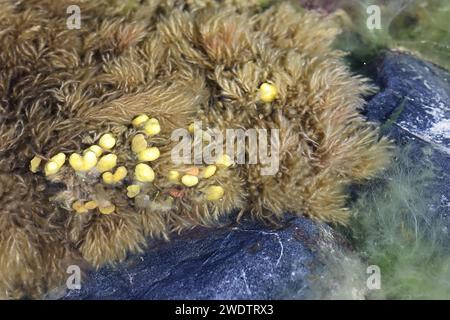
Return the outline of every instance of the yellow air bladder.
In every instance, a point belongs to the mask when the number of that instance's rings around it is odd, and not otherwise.
[[[115,183],[114,178],[114,177],[113,173],[109,172],[106,172],[102,174],[102,178],[104,183],[109,184],[113,184]]]
[[[179,182],[180,178],[180,174],[179,172],[175,170],[170,170],[168,176],[168,180],[172,182]]]
[[[86,150],[82,156],[76,153],[73,153],[69,158],[69,163],[74,170],[77,171],[82,171],[80,172],[88,171],[94,168],[98,162],[97,157],[94,151],[88,150]]]
[[[209,165],[203,170],[202,175],[203,178],[209,178],[213,176],[216,172],[217,171],[217,167],[214,165]]]
[[[160,156],[160,152],[158,148],[156,147],[151,147],[139,152],[138,156],[138,160],[141,161],[153,161],[159,158]]]
[[[161,129],[160,124],[158,120],[154,118],[150,118],[144,125],[144,127],[143,129],[146,134],[150,136],[155,135],[160,133]]]
[[[114,174],[114,178],[116,182],[119,182],[126,178],[127,174],[128,173],[126,168],[124,166],[120,166],[122,167],[117,168],[116,172]]]
[[[224,154],[218,157],[216,164],[219,166],[225,167],[229,167],[234,164],[233,163],[231,157],[226,154]]]
[[[48,161],[50,162],[47,162],[44,169],[45,173],[46,176],[50,176],[56,174],[59,170],[60,169],[56,162],[52,161]]]
[[[95,153],[98,159],[101,155],[102,155],[103,151],[101,147],[97,145],[93,145],[91,146],[83,152],[91,151]]]
[[[92,210],[98,207],[98,203],[94,200],[93,200],[86,202],[84,205],[85,208],[89,210]]]
[[[278,92],[277,88],[273,85],[268,83],[264,83],[260,86],[259,91],[259,96],[262,101],[265,102],[269,103],[273,101],[277,98]]]
[[[131,145],[132,150],[134,153],[138,153],[146,149],[148,146],[145,136],[142,134],[137,134],[137,135],[133,137]]]
[[[108,150],[112,149],[115,145],[116,144],[116,140],[112,134],[110,133],[106,133],[100,138],[99,142],[99,146],[103,148],[104,149]]]
[[[56,162],[60,168],[63,166],[66,160],[66,155],[63,153],[58,153],[58,154],[51,158],[50,160]]]
[[[149,120],[149,117],[147,115],[143,114],[142,114],[140,115],[139,115],[132,120],[132,123],[133,127],[138,128],[140,127]]]
[[[69,157],[69,163],[74,170],[77,171],[84,171],[84,162],[83,157],[78,154],[74,153]]]
[[[92,151],[88,151],[84,153],[83,157],[84,167],[84,171],[86,171],[90,170],[94,168],[98,161],[96,154]]]
[[[140,186],[138,185],[131,185],[127,187],[127,195],[129,198],[133,198],[137,196],[140,192]]]
[[[72,209],[76,211],[78,213],[87,213],[88,211],[88,210],[85,206],[82,201],[76,200],[72,205]]]
[[[191,134],[195,134],[194,133],[196,129],[200,130],[202,129],[198,127],[198,123],[197,125],[194,121],[194,123],[189,124],[188,128],[188,132]]]
[[[44,171],[46,176],[50,176],[56,174],[61,168],[64,164],[66,160],[66,157],[64,153],[58,153],[58,154],[52,157],[49,162],[47,162],[44,168]]]
[[[181,180],[181,181],[185,186],[190,187],[194,186],[198,184],[199,180],[197,176],[189,175],[184,175]]]
[[[105,215],[108,215],[114,212],[116,208],[115,205],[112,204],[107,206],[101,207],[99,207],[100,214],[101,213]]]
[[[135,179],[141,182],[150,182],[154,181],[155,177],[155,174],[152,168],[146,164],[140,163],[142,164],[138,164],[135,168]]]
[[[42,161],[42,159],[36,156],[30,161],[30,171],[34,173],[36,173],[37,172]]]
[[[114,154],[108,154],[102,157],[101,157],[97,164],[97,170],[102,173],[103,172],[109,171],[113,169],[116,166],[117,162],[117,156]]]
[[[123,166],[122,166],[118,168],[117,169],[114,174],[110,172],[107,172],[103,173],[102,178],[105,183],[109,184],[113,184],[121,182],[127,175],[127,169]]]
[[[224,194],[224,188],[220,186],[211,186],[207,188],[205,193],[206,195],[206,199],[210,201],[214,201],[218,200],[222,198]]]

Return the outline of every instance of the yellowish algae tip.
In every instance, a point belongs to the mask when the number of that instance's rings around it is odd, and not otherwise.
[[[85,208],[89,210],[92,210],[98,207],[98,203],[94,200],[93,200],[86,202],[84,205]]]
[[[205,192],[207,200],[212,201],[218,200],[222,198],[224,194],[224,188],[220,186],[211,186],[207,188]]]
[[[127,170],[124,166],[120,166],[115,172],[116,173],[107,172],[103,173],[102,178],[104,182],[108,184],[112,184],[117,183],[123,180],[127,175]]]
[[[110,133],[106,133],[100,138],[99,142],[99,146],[103,148],[104,149],[108,150],[112,149],[115,145],[116,144],[116,140],[112,134]]]
[[[114,177],[113,173],[109,172],[106,172],[102,174],[102,178],[104,183],[109,184],[113,184],[115,183],[114,178]]]
[[[85,206],[82,201],[76,200],[72,205],[72,209],[76,211],[78,213],[84,213],[88,212],[88,210]]]
[[[146,134],[150,136],[155,135],[160,133],[161,129],[160,124],[158,120],[154,118],[150,118],[144,125],[144,127],[143,129]]]
[[[273,85],[268,83],[264,83],[260,86],[259,91],[259,95],[260,99],[264,102],[271,102],[275,100],[277,98],[278,92],[277,88]]]
[[[116,208],[115,205],[112,204],[107,206],[101,207],[99,207],[100,214],[101,213],[107,215],[112,213],[114,212]]]
[[[184,175],[181,180],[182,183],[186,186],[190,187],[194,186],[198,184],[199,180],[197,176],[189,175]]]
[[[226,154],[222,154],[224,155],[219,156],[216,163],[217,165],[225,167],[229,167],[234,164],[231,158],[231,157]]]
[[[160,156],[160,152],[158,148],[156,147],[151,147],[139,152],[138,156],[138,160],[141,161],[153,161],[159,158]]]
[[[139,115],[132,120],[132,123],[133,127],[138,128],[149,120],[149,117],[147,115],[143,114]]]
[[[91,146],[83,152],[86,153],[87,151],[91,151],[94,152],[98,159],[101,155],[102,155],[103,151],[101,147],[97,145],[93,145]]]
[[[195,130],[197,127],[195,123],[191,123],[188,127],[188,132],[192,134],[194,134]]]
[[[146,164],[140,163],[135,168],[135,179],[141,182],[150,182],[154,181],[155,177],[155,174],[153,170],[150,166]]]
[[[134,153],[138,153],[146,149],[148,146],[145,136],[142,134],[137,134],[137,135],[133,137],[131,145],[132,150]]]
[[[178,182],[180,178],[180,174],[179,172],[175,170],[170,170],[168,176],[168,180],[172,182]]]
[[[58,154],[51,158],[50,160],[56,162],[58,165],[60,169],[64,164],[66,160],[66,155],[63,153],[58,153]]]
[[[66,159],[66,157],[64,153],[58,153],[58,154],[52,157],[49,162],[47,162],[44,168],[45,175],[48,176],[56,174],[64,164]]]
[[[131,185],[127,187],[127,195],[129,198],[133,198],[137,196],[140,192],[140,186],[138,185]]]
[[[60,169],[57,163],[53,161],[48,161],[50,162],[47,162],[44,169],[46,177],[47,176],[48,176],[56,174],[59,170]]]
[[[119,182],[126,178],[128,172],[126,168],[124,166],[119,166],[114,174],[114,180],[117,182]]]
[[[40,157],[36,156],[30,161],[30,170],[32,173],[36,173],[37,172],[42,161],[42,159]]]
[[[209,178],[215,174],[217,169],[218,168],[214,165],[209,165],[203,170],[202,175],[202,177],[205,178]]]
[[[69,163],[74,170],[77,171],[87,171],[93,169],[96,165],[98,161],[97,157],[94,151],[86,150],[82,156],[76,153],[73,153],[69,158]]]
[[[69,159],[69,163],[72,168],[76,171],[83,171],[84,169],[84,162],[83,157],[82,157],[78,154],[74,153],[70,155]]]
[[[97,167],[96,167],[99,172],[103,172],[112,170],[116,165],[117,163],[117,156],[114,154],[108,154],[102,157],[101,157],[97,164]]]

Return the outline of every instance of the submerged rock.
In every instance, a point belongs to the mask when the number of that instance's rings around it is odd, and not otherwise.
[[[410,55],[396,52],[387,52],[382,62],[377,67],[377,81],[383,90],[372,99],[367,106],[367,115],[370,120],[375,120],[383,123],[382,128],[396,138],[406,135],[407,139],[412,136],[428,144],[445,154],[450,156],[450,73],[430,63],[417,59]],[[395,132],[395,127],[401,130]]]
[[[409,145],[413,150],[411,154],[411,162],[416,166],[427,166],[434,170],[436,179],[429,184],[424,196],[432,214],[437,214],[447,221],[447,228],[450,228],[450,74],[445,70],[431,63],[423,61],[408,54],[397,52],[386,52],[382,58],[376,64],[375,72],[377,84],[381,87],[381,91],[370,100],[366,107],[366,113],[370,121],[380,122],[383,134],[387,134],[399,145]]]
[[[82,284],[81,290],[71,290],[67,292],[66,299],[254,299],[305,298],[325,297],[341,294],[342,284],[354,286],[351,292],[353,298],[361,298],[364,290],[356,285],[362,281],[354,281],[358,275],[347,277],[346,273],[333,272],[334,276],[330,280],[331,268],[336,271],[337,259],[344,257],[340,262],[358,264],[357,260],[347,259],[344,252],[349,251],[344,240],[329,227],[322,224],[317,224],[306,218],[289,217],[281,229],[272,229],[260,223],[248,220],[244,222],[216,229],[196,228],[175,238],[171,242],[154,244],[143,255],[131,257],[125,262],[115,267],[106,267],[90,274]],[[333,256],[336,260],[329,259]]]

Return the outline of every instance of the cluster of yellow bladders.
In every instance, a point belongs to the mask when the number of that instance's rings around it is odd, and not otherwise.
[[[84,150],[82,154],[74,153],[68,157],[69,164],[74,171],[81,174],[87,173],[100,174],[103,182],[108,185],[114,185],[123,182],[128,175],[128,169],[124,166],[117,167],[117,155],[112,153],[117,141],[113,134],[105,133],[100,138],[97,143]],[[132,119],[132,126],[139,131],[131,140],[131,149],[139,163],[134,167],[134,182],[126,188],[128,197],[133,198],[140,194],[142,184],[154,182],[155,173],[148,163],[154,161],[160,157],[160,150],[156,147],[148,147],[147,138],[158,134],[162,131],[159,121],[142,114]],[[226,168],[234,164],[232,160],[228,155],[222,155],[215,165],[209,165],[203,168],[193,167],[182,171],[172,170],[168,172],[167,177],[169,181],[175,184],[181,184],[187,187],[195,187],[201,179],[207,179],[213,176],[219,167]],[[101,214],[112,214],[115,210],[115,206],[108,201],[100,201],[92,200],[85,202],[79,200],[72,203],[72,209],[78,213],[85,213],[91,210],[98,209]],[[59,172],[67,160],[65,153],[58,153],[47,161],[44,167],[45,176],[52,176]],[[265,102],[271,102],[277,97],[277,89],[272,85],[265,83],[259,89],[260,99]],[[224,195],[224,188],[218,185],[212,185],[205,190],[205,196],[208,201],[220,200]],[[38,171],[43,158],[36,156],[30,162],[30,169],[34,174]],[[193,124],[189,126],[189,131],[194,131]]]
[[[89,172],[100,174],[103,182],[108,185],[114,185],[123,182],[128,174],[127,168],[123,166],[117,167],[117,156],[112,151],[117,142],[115,137],[109,132],[100,137],[97,144],[90,146],[80,154],[74,153],[69,156],[68,161],[73,170],[81,174]],[[143,113],[132,120],[132,126],[140,131],[132,138],[131,149],[139,162],[134,168],[134,182],[126,188],[128,197],[133,198],[140,194],[142,184],[154,182],[155,173],[148,163],[154,161],[160,157],[160,150],[156,147],[148,147],[147,138],[158,134],[162,131],[159,121],[155,118],[150,118]],[[209,165],[201,169],[193,167],[182,172],[175,170],[168,171],[167,179],[174,184],[181,184],[187,187],[195,187],[201,179],[207,179],[213,176],[219,167],[228,168],[234,163],[228,155],[222,155],[215,165]],[[72,208],[78,213],[85,213],[91,210],[98,209],[101,214],[112,214],[115,210],[115,205],[107,201],[100,201],[92,200],[85,202],[79,200],[72,203]],[[65,153],[58,153],[47,161],[44,167],[45,176],[51,176],[56,174],[61,170],[67,159]],[[264,83],[259,87],[258,96],[261,101],[269,103],[275,100],[278,96],[278,89],[270,83]],[[206,200],[213,201],[220,200],[224,195],[223,187],[216,185],[208,187],[205,191]],[[35,174],[38,170],[43,158],[35,156],[30,162],[30,170]],[[192,123],[188,129],[192,134],[195,129]]]
[[[132,125],[143,132],[134,136],[131,143],[131,149],[136,154],[137,158],[140,162],[155,161],[160,155],[160,151],[155,147],[148,147],[145,135],[149,136],[157,134],[160,132],[159,122],[155,119],[149,119],[147,115],[140,115],[133,119]],[[213,176],[216,172],[218,166],[230,167],[233,163],[227,155],[223,155],[215,165],[209,165],[201,170],[197,167],[192,167],[187,169],[182,172],[175,170],[170,170],[167,175],[168,180],[175,184],[181,184],[187,187],[193,187],[198,184],[201,178],[207,179]],[[155,174],[151,167],[144,163],[140,163],[136,166],[135,173],[135,179],[138,183],[132,184],[127,187],[127,196],[131,198],[135,197],[140,193],[141,187],[139,183],[152,182],[155,178]],[[212,201],[218,200],[222,198],[224,194],[224,189],[220,186],[211,186],[206,189],[205,194],[207,200]],[[189,126],[189,130],[193,129],[193,124]]]

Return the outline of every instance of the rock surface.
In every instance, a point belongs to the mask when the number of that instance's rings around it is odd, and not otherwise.
[[[435,181],[429,185],[426,193],[422,196],[427,200],[431,213],[438,214],[448,222],[446,227],[450,229],[450,75],[447,71],[427,62],[418,59],[408,54],[397,52],[386,52],[382,58],[375,63],[375,69],[373,73],[377,75],[376,81],[383,90],[370,100],[366,107],[366,113],[369,120],[382,123],[382,132],[388,135],[399,145],[408,144],[413,149],[411,162],[419,166],[431,166],[437,175]]]
[[[339,257],[342,249],[337,245],[343,243],[342,239],[327,226],[314,223],[308,219],[291,217],[286,220],[282,229],[271,229],[260,223],[249,221],[216,229],[197,228],[173,239],[168,243],[156,243],[142,255],[131,257],[124,263],[116,267],[107,267],[89,275],[89,279],[83,282],[81,290],[69,290],[65,299],[268,299],[287,298],[293,295],[299,298],[311,298],[320,293],[311,289],[313,287],[320,289],[324,287],[321,276],[331,264],[328,257],[332,254]],[[339,280],[336,276],[334,288],[337,291]],[[330,295],[330,291],[322,294]]]
[[[363,298],[365,291],[365,269],[358,259],[353,257],[344,240],[328,226],[315,223],[307,219],[290,216],[286,221],[282,229],[274,229],[254,221],[246,221],[216,229],[197,228],[174,238],[170,243],[153,243],[143,255],[132,256],[123,263],[115,267],[106,267],[96,272],[88,273],[83,282],[81,290],[71,290],[66,292],[64,299],[266,299],[289,298],[307,299],[314,298]],[[398,144],[410,144],[416,151],[413,156],[418,165],[430,165],[423,155],[427,153],[438,175],[425,196],[432,212],[448,218],[450,228],[449,200],[450,196],[450,77],[447,72],[433,65],[403,53],[387,52],[377,64],[374,72],[381,91],[370,100],[365,111],[370,120],[380,122],[384,133],[389,135]],[[346,274],[344,270],[353,270],[351,275]]]

